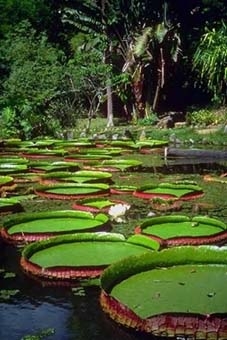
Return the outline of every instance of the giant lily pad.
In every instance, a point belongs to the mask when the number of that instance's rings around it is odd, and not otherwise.
[[[111,265],[105,270],[101,277],[101,304],[104,311],[113,319],[122,325],[157,336],[165,336],[180,338],[222,340],[227,339],[227,307],[226,303],[227,297],[226,283],[227,261],[227,247],[222,248],[207,246],[187,246],[183,247],[176,247],[157,252],[147,253],[142,255],[129,257]]]
[[[21,201],[16,198],[0,198],[0,214],[11,213],[16,212],[20,212],[24,210],[20,202]]]
[[[59,183],[47,186],[40,186],[35,189],[35,193],[40,196],[43,197],[54,199],[77,199],[87,197],[89,197],[109,195],[110,191],[109,186],[108,184],[98,183],[64,183],[58,184]]]
[[[72,206],[73,209],[88,211],[95,212],[108,212],[111,206],[115,206],[117,204],[126,204],[125,202],[118,200],[114,200],[106,198],[96,197],[94,198],[86,198],[79,200],[76,201]]]
[[[14,181],[13,177],[9,176],[0,176],[0,188],[6,186],[12,185]]]
[[[5,162],[7,163],[0,163],[0,174],[10,174],[23,172],[27,171],[27,164],[15,163],[10,163]]]
[[[107,182],[107,183],[111,181],[112,174],[107,172],[82,170],[81,171],[77,171],[72,173],[68,172],[54,172],[43,174],[41,177],[41,183],[45,183],[60,182],[66,182],[87,183],[103,182],[101,183]]]
[[[133,194],[134,196],[146,199],[159,198],[157,197],[162,198],[171,199],[175,198],[183,200],[189,200],[197,198],[203,196],[204,193],[201,187],[195,183],[181,182],[180,180],[179,182],[171,183],[161,183],[157,185],[149,185],[143,186],[137,189]]]
[[[64,158],[66,161],[70,161],[85,162],[85,163],[93,161],[101,160],[112,159],[112,156],[108,154],[103,154],[99,153],[95,154],[88,154],[90,153],[83,154],[77,153],[79,154],[71,154],[67,156]]]
[[[93,148],[80,148],[79,153],[79,154],[84,155],[102,155],[117,156],[121,155],[122,151],[123,151],[122,148],[112,148],[108,147],[102,148],[97,147]]]
[[[142,164],[142,162],[137,160],[129,159],[114,159],[112,160],[105,160],[94,166],[101,170],[108,171],[120,171],[131,170],[129,171],[137,170]]]
[[[56,237],[50,240],[46,240],[34,243],[25,247],[22,254],[21,265],[26,273],[34,277],[32,278],[49,280],[49,283],[59,284],[62,285],[79,278],[84,278],[99,277],[102,272],[108,265],[128,256],[131,255],[141,254],[158,248],[158,243],[150,241],[145,242],[135,235],[126,240],[124,236],[120,234],[108,233],[81,233],[68,236]]]
[[[2,163],[11,164],[27,164],[28,162],[29,161],[25,158],[20,157],[16,155],[4,155],[6,156],[1,156],[0,161],[1,165]]]
[[[187,216],[177,215],[167,215],[165,216],[153,217],[143,222],[140,226],[136,227],[135,232],[137,233],[141,233],[159,241],[161,245],[165,247],[169,247],[179,245],[188,245],[193,244],[197,245],[206,244],[217,244],[222,243],[227,240],[227,225],[220,220],[204,216],[196,216],[192,218]]]
[[[69,210],[65,210],[63,211],[37,212],[38,213],[23,213],[15,215],[3,221],[3,227],[1,230],[1,234],[4,240],[10,243],[14,243],[16,244],[35,241],[55,236],[61,234],[74,233],[83,231],[100,230],[100,228],[106,228],[109,219],[107,215],[103,214],[97,214],[95,217],[92,213],[88,212]]]
[[[36,162],[32,161],[34,162],[29,162],[29,167],[32,172],[47,172],[66,171],[76,171],[81,168],[79,164],[75,162],[57,161],[54,162],[46,161],[39,162],[35,161]]]
[[[111,192],[111,194],[128,194],[128,193],[132,194],[137,188],[138,187],[127,185],[113,185],[115,186],[111,186],[110,190]]]
[[[40,159],[53,158],[63,156],[67,154],[67,151],[63,149],[46,149],[32,148],[28,148],[21,151],[21,155],[26,158],[31,159]]]

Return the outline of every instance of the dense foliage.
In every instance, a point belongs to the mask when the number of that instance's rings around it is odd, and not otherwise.
[[[109,127],[113,125],[113,116],[117,116],[126,120],[136,122],[142,119],[148,121],[156,115],[160,115],[167,111],[186,111],[189,106],[195,105],[222,104],[226,102],[226,86],[227,76],[226,61],[227,57],[226,50],[227,31],[225,22],[227,18],[227,4],[225,0],[194,0],[186,3],[179,0],[164,0],[160,1],[138,0],[131,1],[117,0],[106,1],[76,0],[35,0],[0,0],[0,74],[0,119],[2,137],[13,137],[29,138],[43,135],[60,136],[63,130],[75,127],[77,119],[83,116],[89,117],[88,124],[89,130],[91,118],[98,114],[107,115]]]

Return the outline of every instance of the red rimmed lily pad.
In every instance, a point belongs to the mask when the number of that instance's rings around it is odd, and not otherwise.
[[[26,158],[29,159],[39,159],[54,158],[64,156],[67,154],[67,151],[63,149],[46,149],[48,148],[42,149],[37,148],[31,149],[33,148],[26,148],[28,149],[21,150],[21,155]]]
[[[3,155],[5,156],[1,156],[0,161],[1,165],[2,163],[9,164],[27,164],[28,162],[29,161],[25,158],[20,157],[16,155]]]
[[[0,174],[11,174],[23,172],[27,171],[28,167],[27,168],[27,164],[15,163],[10,163],[5,162],[7,163],[0,163]]]
[[[101,295],[100,300],[103,310],[114,320],[120,324],[135,330],[145,332],[153,336],[161,336],[179,338],[223,340],[227,338],[227,306],[225,302],[227,298],[226,282],[227,262],[227,248],[204,246],[195,247],[191,246],[176,247],[158,252],[147,253],[142,255],[129,257],[111,265],[101,274]]]
[[[94,148],[80,148],[78,154],[83,155],[96,155],[94,156],[102,155],[106,156],[107,155],[109,159],[109,156],[118,156],[122,154],[123,150],[122,148],[112,147],[114,148],[109,147],[101,148],[96,147]]]
[[[76,171],[80,169],[80,165],[79,164],[75,162],[57,161],[53,162],[47,161],[35,161],[31,162],[31,160],[28,165],[29,168],[31,172],[44,173],[60,171]]]
[[[86,198],[76,201],[72,206],[73,209],[81,210],[85,211],[98,212],[108,212],[111,206],[115,206],[117,204],[126,204],[126,202],[118,200],[112,200],[112,199],[96,197],[97,198]]]
[[[149,185],[143,186],[137,189],[133,194],[134,196],[145,199],[161,198],[164,199],[172,199],[189,200],[194,199],[200,197],[204,195],[204,193],[201,187],[195,183],[182,182],[178,181],[180,182],[170,183],[161,183],[157,185]]]
[[[3,226],[1,230],[1,235],[4,240],[9,243],[18,244],[36,241],[45,239],[59,235],[68,234],[85,231],[98,231],[101,229],[106,228],[109,220],[108,216],[104,214],[99,214],[95,215],[90,212],[71,210],[64,210],[62,211],[39,212],[35,213],[21,213],[8,218],[3,221]]]
[[[43,183],[64,182],[87,183],[110,183],[111,181],[112,174],[107,172],[97,171],[82,170],[71,173],[69,172],[54,172],[43,174],[40,179],[41,183]]]
[[[21,201],[16,198],[0,198],[0,215],[2,214],[11,213],[20,212],[24,211],[24,210],[20,202]]]
[[[64,160],[67,161],[85,162],[86,163],[102,160],[112,159],[112,156],[108,154],[103,154],[99,153],[95,154],[88,154],[90,153],[82,154],[78,153],[76,154],[71,154],[65,157]]]
[[[98,168],[103,171],[108,171],[112,172],[119,171],[124,171],[128,170],[132,171],[134,170],[138,170],[139,168],[142,164],[142,162],[137,160],[131,159],[113,159],[111,160],[105,160],[101,162],[94,165],[94,169],[97,168]]]
[[[141,225],[135,228],[135,233],[141,233],[152,238],[156,240],[160,243],[162,247],[169,247],[181,245],[187,245],[218,244],[222,244],[227,241],[227,228],[226,224],[221,221],[217,219],[204,216],[197,216],[190,218],[189,216],[177,215],[164,215],[166,216],[153,217],[144,221]]]
[[[24,271],[29,275],[38,280],[47,284],[64,285],[75,283],[75,280],[87,278],[98,278],[105,268],[112,263],[131,255],[141,254],[148,251],[150,252],[158,248],[158,244],[151,241],[145,242],[135,235],[133,237],[126,240],[122,234],[106,233],[81,233],[68,236],[63,236],[34,243],[25,247],[23,251],[20,263]]]
[[[111,186],[110,190],[111,194],[131,194],[138,188],[134,186],[120,185],[119,186],[115,185],[116,186]]]
[[[34,189],[35,193],[39,196],[48,198],[53,199],[63,199],[67,200],[78,199],[82,198],[87,197],[106,196],[110,194],[110,189],[108,184],[100,183],[60,183],[62,184],[56,183],[58,184],[54,184],[47,186],[39,186]]]
[[[3,188],[1,187],[12,185],[14,182],[14,178],[10,176],[0,176],[0,188]]]

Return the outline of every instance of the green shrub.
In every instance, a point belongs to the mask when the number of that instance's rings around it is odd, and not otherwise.
[[[194,125],[205,126],[224,123],[226,122],[227,115],[227,111],[225,114],[220,114],[216,111],[215,110],[203,109],[199,109],[201,110],[193,111],[188,113],[186,118],[189,125]]]

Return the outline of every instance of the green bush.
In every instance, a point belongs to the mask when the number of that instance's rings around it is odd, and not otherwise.
[[[199,109],[201,110],[193,111],[188,113],[186,119],[188,124],[190,125],[207,126],[217,124],[225,123],[227,118],[227,112],[223,114],[224,113],[220,114],[218,112],[214,110],[204,109]]]

